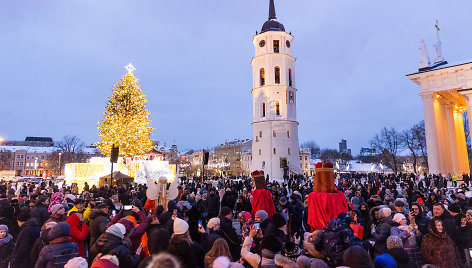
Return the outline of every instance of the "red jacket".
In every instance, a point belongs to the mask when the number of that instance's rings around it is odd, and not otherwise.
[[[89,226],[85,224],[82,224],[80,218],[75,214],[77,213],[72,213],[66,221],[69,224],[72,241],[73,242],[77,244],[79,251],[79,256],[84,257],[85,255],[84,241],[86,240],[88,232]]]

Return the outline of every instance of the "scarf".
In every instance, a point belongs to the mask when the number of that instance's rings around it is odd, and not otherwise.
[[[408,225],[401,225],[397,227],[399,229],[403,231],[408,231]]]
[[[9,234],[7,234],[4,238],[0,239],[0,246],[4,246],[3,245],[8,243],[12,240],[12,236]]]

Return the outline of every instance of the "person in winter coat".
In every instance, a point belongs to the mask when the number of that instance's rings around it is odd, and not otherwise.
[[[0,268],[7,268],[9,263],[10,257],[14,248],[14,244],[13,237],[8,232],[8,227],[4,224],[0,225]]]
[[[108,225],[110,221],[108,213],[108,206],[103,203],[98,205],[95,209],[92,209],[89,219],[90,219],[89,231],[90,235],[90,245],[93,245],[98,237],[105,232]]]
[[[70,233],[71,235],[69,224],[61,222],[56,224],[49,230],[48,234],[48,238],[49,244],[44,247],[41,251],[38,259],[36,263],[35,268],[51,268],[64,266],[69,260],[73,258],[78,256],[78,248],[76,244],[71,241]]]
[[[231,209],[234,209],[236,204],[236,200],[237,200],[236,196],[230,188],[227,188],[225,192],[221,201],[221,207],[227,206],[228,207]]]
[[[21,230],[16,241],[15,247],[12,253],[10,261],[10,268],[24,268],[33,267],[34,263],[34,260],[31,260],[30,253],[35,241],[40,235],[40,226],[35,218],[28,219],[28,214],[24,212],[18,216],[18,219]]]
[[[209,252],[205,255],[204,264],[205,268],[211,268],[213,267],[213,263],[215,259],[221,256],[225,256],[229,258],[230,260],[232,259],[231,255],[229,251],[229,247],[225,239],[219,238],[214,243],[212,247]]]
[[[188,230],[188,224],[183,220],[179,218],[174,218],[173,228],[174,232],[171,237],[169,247],[169,253],[177,257],[181,262],[181,266],[184,268],[188,268],[203,267],[205,253],[205,249],[197,243],[191,240]],[[203,227],[200,227],[200,232],[204,232]]]
[[[124,214],[120,213],[113,217],[109,225],[113,225],[117,221],[125,226],[126,230],[125,236],[131,240],[133,248],[131,250],[136,251],[140,245],[143,234],[145,233],[149,223],[144,212],[140,210],[135,206],[133,204],[131,211],[136,214],[141,224],[137,224],[135,217],[131,215],[121,218]]]
[[[206,206],[208,215],[208,219],[209,218],[217,217],[219,215],[220,207],[220,199],[218,195],[216,194],[214,188],[210,189],[209,194],[206,200]]]
[[[368,253],[363,247],[354,245],[345,250],[343,256],[343,261],[345,265],[351,268],[374,268],[374,265],[371,258]]]
[[[423,261],[420,250],[419,243],[422,237],[418,227],[414,222],[411,222],[410,225],[407,225],[407,221],[405,216],[401,213],[396,213],[393,218],[394,225],[391,229],[391,236],[399,237],[402,241],[402,247],[408,254],[411,263],[419,267],[423,266]]]
[[[274,235],[278,239],[280,243],[282,243],[288,240],[287,233],[287,223],[285,218],[279,213],[274,213],[273,216],[272,221],[267,228],[264,234],[265,235]]]
[[[61,204],[56,204],[52,206],[49,209],[51,212],[50,218],[46,220],[46,222],[42,225],[41,229],[42,233],[46,228],[46,225],[51,222],[57,223],[65,221],[65,209],[63,205]]]
[[[325,256],[325,261],[331,266],[339,266],[343,265],[343,254],[346,249],[350,247],[355,245],[362,246],[362,242],[357,238],[355,237],[353,232],[345,222],[342,219],[336,218],[329,221],[326,226],[323,230],[316,238],[314,242],[315,249],[320,252]]]
[[[71,237],[73,242],[77,244],[79,251],[79,256],[84,258],[85,254],[85,241],[87,237],[88,233],[89,226],[85,224],[82,223],[82,214],[78,212],[73,212],[66,221],[67,225],[68,223],[70,227]]]
[[[375,240],[374,251],[374,256],[378,256],[382,254],[387,252],[386,240],[390,235],[391,228],[393,224],[391,213],[391,209],[387,208],[383,208],[378,211],[379,220],[379,224],[373,229],[372,236]]]
[[[400,237],[391,235],[387,240],[387,246],[388,250],[387,253],[395,259],[398,268],[422,267],[410,263],[410,259],[406,251],[403,247],[403,243]]]
[[[409,218],[410,222],[414,221],[418,226],[419,230],[422,235],[426,235],[428,231],[429,220],[426,216],[423,208],[419,203],[415,202],[414,202],[410,205],[410,209]]]
[[[254,221],[258,223],[260,223],[260,227],[262,231],[263,234],[265,234],[265,232],[270,223],[269,219],[268,218],[268,214],[267,212],[263,210],[260,210],[255,213],[255,217]]]
[[[36,240],[33,246],[31,253],[31,259],[34,261],[38,259],[40,255],[41,250],[47,245],[49,244],[48,234],[52,227],[57,224],[56,222],[52,221],[48,223],[45,223],[45,229],[41,231],[40,237]]]
[[[38,222],[39,226],[43,226],[44,223],[49,219],[50,215],[48,211],[48,209],[47,198],[43,197],[36,201],[36,203],[35,207],[31,210],[30,217],[32,218],[36,218]]]
[[[140,262],[138,268],[146,268],[149,263],[151,262],[152,256],[154,256],[162,252],[167,252],[169,247],[170,234],[168,230],[164,228],[160,228],[160,229],[155,230],[149,235],[148,240],[148,245],[151,256],[147,257]]]
[[[19,228],[18,223],[14,215],[14,209],[8,200],[0,200],[0,224],[6,225],[8,228],[9,232],[12,236],[15,240],[16,239],[20,231],[20,226]]]
[[[446,234],[445,228],[441,219],[437,217],[433,217],[430,221],[428,234],[424,236],[421,247],[421,251],[424,261],[427,263],[435,265],[441,268],[454,267],[460,267],[458,253],[455,246],[453,242],[447,233]]]
[[[376,257],[374,261],[375,265],[376,268],[397,268],[397,264],[394,258],[390,255],[386,253],[384,253]]]
[[[91,247],[89,260],[99,259],[105,255],[115,255],[119,261],[120,267],[135,267],[138,263],[140,259],[139,255],[134,254],[131,250],[131,245],[125,244],[123,238],[126,231],[125,227],[121,223],[116,223],[107,228],[104,234],[103,234],[97,239],[95,244]]]
[[[233,260],[234,262],[240,258],[241,243],[241,238],[237,234],[236,230],[233,226],[232,221],[232,210],[227,207],[222,207],[220,213],[219,217],[220,221],[220,233],[222,236],[228,243]]]
[[[162,213],[159,218],[159,221],[162,226],[166,226],[168,222],[171,218],[174,212],[174,210],[177,210],[177,212],[178,216],[182,216],[180,214],[177,209],[177,204],[174,200],[170,200],[167,205],[167,211]]]

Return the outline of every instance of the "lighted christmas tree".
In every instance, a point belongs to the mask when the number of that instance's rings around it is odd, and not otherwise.
[[[112,145],[119,147],[119,155],[126,157],[142,155],[150,150],[153,143],[150,137],[154,128],[151,126],[150,113],[145,107],[146,98],[141,89],[137,79],[132,72],[136,69],[129,63],[125,68],[128,70],[119,83],[115,83],[112,95],[107,102],[103,116],[104,120],[99,123],[99,135],[102,139],[96,145],[104,155],[110,156]]]

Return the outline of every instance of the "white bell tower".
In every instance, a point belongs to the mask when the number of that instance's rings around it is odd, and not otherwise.
[[[252,161],[251,170],[264,170],[271,180],[283,181],[284,171],[286,175],[293,173],[301,173],[299,154],[298,127],[299,124],[296,119],[296,109],[295,58],[291,56],[291,44],[293,36],[285,32],[284,26],[276,20],[274,1],[270,0],[269,13],[269,18],[264,24],[260,34],[256,34],[252,40],[255,47],[255,56],[252,60],[253,74],[253,124]]]

